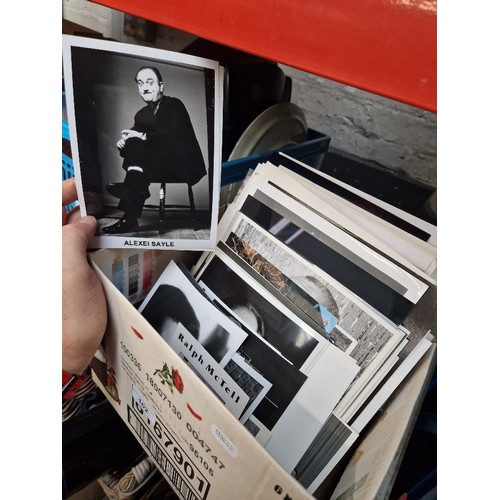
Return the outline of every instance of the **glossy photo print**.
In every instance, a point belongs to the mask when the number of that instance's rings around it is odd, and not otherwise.
[[[68,36],[63,36],[64,86],[70,131],[71,147],[80,204],[82,213],[95,216],[100,223],[93,244],[99,247],[124,248],[131,247],[186,250],[193,249],[202,250],[214,248],[220,184],[221,120],[221,68],[217,62],[168,51],[115,42]]]

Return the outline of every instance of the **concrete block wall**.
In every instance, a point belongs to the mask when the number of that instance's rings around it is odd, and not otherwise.
[[[333,148],[381,165],[403,176],[432,188],[437,188],[436,132],[437,128],[437,118],[436,114],[342,84],[286,66],[280,65],[286,74],[292,78],[292,101],[304,110],[309,127],[329,135]],[[105,37],[129,43],[138,43],[136,39],[123,34],[123,13],[83,0],[63,0],[63,18],[99,32]],[[180,50],[193,41],[194,36],[163,26],[158,26],[155,46],[170,50]]]
[[[282,65],[284,72],[293,79],[292,101],[301,107],[305,112],[309,127],[331,136],[331,146],[356,156],[379,164],[435,189],[437,183],[436,140],[437,118],[436,114],[323,78]]]

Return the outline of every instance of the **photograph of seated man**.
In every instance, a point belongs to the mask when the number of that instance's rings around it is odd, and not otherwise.
[[[123,216],[118,222],[103,228],[103,232],[109,234],[118,234],[136,231],[139,227],[138,220],[142,213],[145,201],[150,197],[149,185],[151,181],[162,177],[162,171],[170,169],[168,176],[169,182],[186,182],[190,185],[194,185],[206,175],[206,169],[201,149],[195,134],[187,109],[180,99],[164,95],[165,85],[162,76],[157,68],[144,66],[135,74],[135,81],[140,95],[146,105],[135,114],[134,123],[131,128],[122,130],[121,137],[116,144],[123,161],[122,167],[126,173],[123,182],[106,184],[106,189],[111,195],[119,199],[118,208],[123,211]]]

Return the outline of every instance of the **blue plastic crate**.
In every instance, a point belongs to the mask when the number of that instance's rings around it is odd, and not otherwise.
[[[63,152],[62,155],[62,181],[69,178],[74,177],[74,169],[72,159]],[[62,120],[62,140],[70,141],[69,128],[67,121]]]
[[[326,153],[327,153],[331,138],[327,135],[323,134],[312,129],[308,129],[308,137],[305,142],[289,146],[284,146],[280,151],[304,163],[316,168],[320,167]],[[270,151],[253,155],[243,158],[222,163],[221,182],[221,186],[225,186],[237,182],[242,181],[245,177],[249,169],[254,169],[260,162],[264,161],[269,155],[276,151]]]
[[[63,153],[62,154],[62,180],[68,179],[69,178],[74,177],[74,171],[72,159]]]
[[[65,180],[74,177],[74,168],[72,159],[63,152],[62,155],[62,180]],[[68,141],[70,140],[68,123],[64,120],[62,120],[62,139]],[[66,210],[69,211],[76,206],[76,202],[66,206]]]

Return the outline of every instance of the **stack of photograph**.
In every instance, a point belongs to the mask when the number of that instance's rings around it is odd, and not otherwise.
[[[282,153],[276,153],[248,173],[234,199],[228,204],[219,222],[216,249],[203,252],[192,269],[171,261],[140,306],[139,311],[276,461],[310,492],[314,492],[348,452],[436,340],[436,227],[368,195]]]

